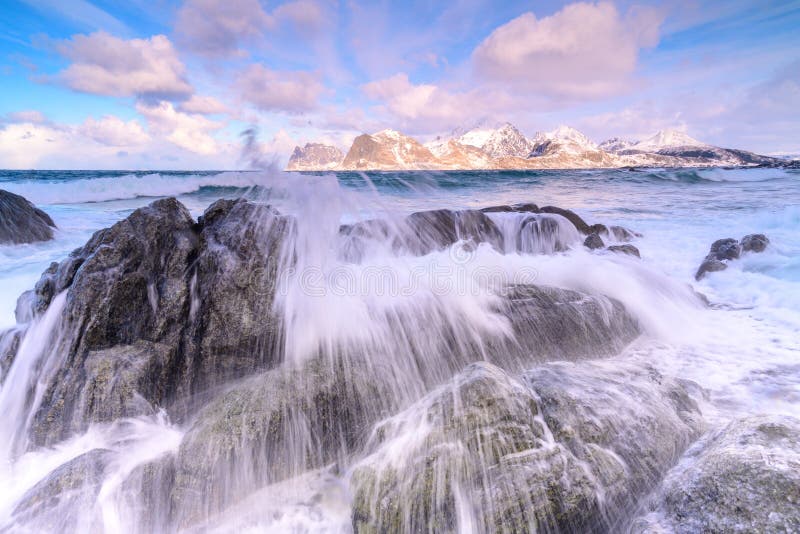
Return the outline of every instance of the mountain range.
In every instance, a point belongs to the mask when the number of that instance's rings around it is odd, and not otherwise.
[[[650,137],[638,141],[613,138],[597,144],[576,129],[563,125],[550,132],[539,132],[529,138],[509,122],[493,127],[478,127],[466,131],[458,130],[448,137],[439,137],[425,144],[396,130],[388,129],[372,134],[363,134],[356,137],[346,154],[334,146],[312,143],[296,147],[289,160],[287,170],[310,171],[341,170],[467,170],[490,169],[564,169],[638,167],[689,167],[779,165],[785,164],[786,160],[741,150],[717,147],[697,140],[678,130],[662,130]]]

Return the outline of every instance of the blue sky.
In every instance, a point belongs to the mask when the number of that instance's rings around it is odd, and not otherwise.
[[[3,0],[0,11],[0,168],[233,168],[242,166],[240,133],[251,125],[258,126],[263,149],[282,161],[295,145],[318,139],[346,148],[356,134],[393,127],[423,140],[474,124],[510,121],[529,135],[567,123],[599,141],[612,136],[636,139],[664,128],[678,128],[705,142],[768,153],[800,153],[800,2],[702,1],[648,2],[489,2],[465,0],[446,3],[406,2],[211,0],[167,1]]]

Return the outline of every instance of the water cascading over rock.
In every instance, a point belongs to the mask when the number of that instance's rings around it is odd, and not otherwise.
[[[152,454],[124,452],[137,461],[121,462],[126,445],[106,440],[98,452],[79,456],[41,481],[16,505],[9,524],[46,527],[59,518],[100,529],[114,517],[130,531],[149,532],[199,527],[264,487],[323,469],[354,484],[353,525],[358,529],[406,527],[446,531],[444,521],[459,516],[490,529],[498,521],[560,528],[617,524],[700,428],[691,388],[639,368],[614,373],[593,364],[535,367],[549,360],[580,360],[615,355],[640,334],[640,326],[620,302],[606,296],[537,284],[535,279],[481,281],[478,270],[462,261],[475,251],[493,256],[560,253],[581,244],[581,232],[560,210],[521,206],[482,210],[441,210],[340,226],[338,213],[315,225],[255,201],[216,201],[196,222],[176,199],[164,199],[136,211],[46,271],[34,289],[20,297],[17,316],[26,323],[2,338],[4,379],[0,400],[15,380],[15,411],[6,457],[15,458],[97,429],[127,428],[143,418],[170,417],[167,445]],[[423,474],[418,488],[401,477],[383,481],[384,464],[372,462],[392,443],[414,438],[403,430],[410,413],[426,422],[426,431],[388,460],[405,462]],[[418,268],[446,265],[446,277],[466,276],[476,286],[468,291],[441,291],[432,273]],[[391,291],[367,275],[379,266],[400,282],[413,281],[411,292]],[[411,511],[372,502],[380,495],[407,495]],[[64,492],[79,492],[84,514],[78,519],[58,512],[73,505]],[[643,438],[662,432],[673,437],[656,443]],[[33,347],[26,332],[38,334],[44,343]],[[569,488],[554,473],[567,467]],[[642,436],[633,443],[615,438],[633,433]],[[352,285],[338,292],[337,275]],[[442,460],[425,468],[426,454]],[[647,404],[622,417],[620,411]]]

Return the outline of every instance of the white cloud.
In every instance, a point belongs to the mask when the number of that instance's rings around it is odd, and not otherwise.
[[[178,98],[187,96],[192,93],[192,88],[185,78],[185,68],[168,38],[162,35],[156,35],[148,39],[123,40],[101,31],[88,35],[76,35],[58,45],[58,51],[74,62],[57,76],[71,88],[82,92],[112,96],[133,96],[149,98]]]
[[[207,155],[219,153],[220,148],[218,143],[211,134],[215,131],[223,127],[222,123],[210,120],[199,115],[187,114],[176,110],[170,102],[162,102],[152,105],[137,103],[136,110],[146,118],[150,132],[163,136],[169,141],[177,146],[194,153]]]
[[[625,90],[635,69],[640,48],[657,45],[658,30],[663,17],[657,9],[639,7],[632,9],[623,17],[612,3],[573,3],[553,15],[539,19],[532,13],[526,13],[495,29],[473,52],[472,59],[476,74],[483,80],[513,85],[523,89],[544,93],[555,97],[590,98],[605,96]]]
[[[194,95],[188,100],[180,103],[179,106],[180,111],[189,113],[210,114],[217,114],[228,113],[229,111],[228,107],[217,99],[213,97],[207,96]]]
[[[9,124],[0,129],[0,160],[5,168],[34,168],[42,157],[61,151],[69,145],[69,133],[51,126],[26,122]]]
[[[79,132],[85,136],[101,144],[118,147],[128,147],[141,145],[150,141],[150,137],[143,129],[137,120],[134,119],[126,122],[116,116],[106,115],[101,120],[96,120],[90,116],[86,120],[79,128]]]
[[[243,99],[264,111],[283,111],[293,113],[298,113],[311,110],[317,106],[319,98],[326,90],[315,74],[303,71],[277,71],[271,70],[259,64],[253,64],[244,71],[237,80],[236,84]]]
[[[391,77],[365,84],[362,88],[366,95],[372,99],[382,102],[382,108],[392,116],[392,120],[401,121],[394,127],[402,127],[414,131],[441,131],[462,123],[465,119],[494,114],[500,110],[512,108],[515,104],[512,97],[502,91],[498,91],[492,88],[479,88],[464,92],[450,91],[433,84],[412,84],[405,73],[399,73]]]

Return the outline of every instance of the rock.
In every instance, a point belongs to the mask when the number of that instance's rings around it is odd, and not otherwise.
[[[622,245],[612,245],[607,247],[607,250],[611,251],[611,252],[627,254],[641,258],[638,248],[632,245],[628,244],[624,244]]]
[[[710,251],[707,257],[716,259],[720,261],[738,259],[741,252],[741,247],[735,239],[729,238],[716,240],[711,246]]]
[[[570,221],[576,228],[579,232],[585,235],[592,233],[591,227],[579,216],[571,210],[559,208],[554,206],[546,206],[539,209],[543,213],[548,213],[560,215]]]
[[[485,213],[504,213],[513,212],[520,213],[524,212],[533,213],[540,213],[540,210],[536,204],[530,203],[522,203],[524,204],[506,205],[489,207],[479,210]]]
[[[620,226],[612,226],[608,228],[610,233],[617,241],[627,242],[632,240],[638,237],[642,237],[642,235],[638,233],[625,228]]]
[[[503,250],[503,236],[493,221],[482,212],[475,210],[452,211],[447,209],[413,213],[406,218],[407,231],[403,237],[403,247],[418,255],[426,254],[434,250],[441,249],[451,245],[460,240],[467,240],[476,243],[488,243],[499,250]]]
[[[196,421],[186,434],[174,463],[174,485],[172,491],[173,524],[182,528],[202,521],[258,488],[334,462],[344,462],[346,456],[364,442],[371,423],[385,415],[387,408],[384,404],[393,402],[393,397],[383,389],[389,375],[373,374],[364,360],[354,367],[337,366],[332,369],[326,362],[314,360],[300,368],[274,370],[249,378],[218,397],[198,414]]]
[[[21,341],[25,333],[25,327],[15,327],[4,331],[0,331],[0,387],[1,387],[9,370],[13,363]]]
[[[693,448],[684,460],[666,477],[662,489],[657,493],[654,512],[634,522],[633,532],[675,532],[681,534],[700,532],[800,532],[800,419],[775,415],[751,417],[734,421]]]
[[[15,507],[8,525],[0,524],[0,530],[5,531],[4,527],[8,527],[9,531],[40,532],[67,532],[90,531],[100,525],[87,525],[87,512],[93,509],[102,485],[104,472],[111,457],[111,452],[104,449],[94,449],[67,462],[56,469],[26,492]]]
[[[280,242],[290,230],[290,221],[265,206],[243,201],[217,201],[196,224],[184,207],[174,199],[164,199],[133,212],[128,218],[94,235],[85,246],[72,253],[68,259],[47,269],[33,291],[22,296],[20,307],[40,314],[56,293],[68,291],[61,327],[66,334],[55,351],[64,355],[64,364],[43,380],[48,384],[32,423],[31,445],[47,445],[86,428],[90,422],[110,421],[118,417],[150,413],[153,406],[165,406],[241,376],[276,365],[282,356],[275,349],[280,328],[272,310]],[[172,414],[180,419],[180,409]]]
[[[699,393],[696,386],[664,377],[651,368],[634,365],[550,364],[530,370],[521,380],[488,363],[474,363],[450,381],[404,411],[375,426],[368,447],[369,454],[351,470],[350,486],[353,497],[353,527],[356,532],[458,532],[471,528],[478,532],[490,531],[597,532],[618,530],[636,509],[638,502],[701,430],[702,422],[693,396]]]
[[[605,244],[600,236],[596,233],[591,233],[584,241],[584,246],[592,250],[604,248]]]
[[[52,219],[43,211],[37,208],[24,197],[0,189],[0,244],[19,244],[46,241],[53,239],[53,230],[56,226]]]
[[[724,270],[727,268],[727,264],[719,260],[713,258],[709,259],[703,261],[695,275],[695,279],[699,281],[704,277],[706,273],[711,272],[716,272]]]
[[[712,245],[708,254],[699,267],[695,275],[695,279],[699,281],[709,272],[717,272],[727,269],[726,261],[739,258],[741,252],[741,248],[738,242],[734,239],[730,238],[716,240]]]
[[[741,250],[744,252],[754,252],[758,253],[763,252],[769,243],[769,239],[763,234],[751,234],[743,237],[740,242]]]

